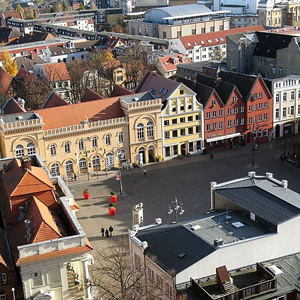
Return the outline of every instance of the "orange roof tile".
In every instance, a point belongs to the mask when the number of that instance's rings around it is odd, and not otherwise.
[[[121,109],[118,96],[113,98],[108,98],[80,103],[75,104],[61,107],[54,107],[35,111],[43,118],[45,124],[44,129],[46,130],[64,127],[74,125],[79,125],[83,121],[87,119],[91,122],[101,120],[105,120],[114,118],[123,117],[124,113]]]
[[[13,77],[7,72],[2,68],[0,66],[0,94],[4,96],[6,96],[6,95],[8,91],[10,86],[13,79]]]
[[[227,35],[246,32],[249,31],[264,31],[265,29],[263,25],[255,25],[257,26],[253,26],[237,28],[226,30],[201,34],[193,35],[182,37],[180,39],[183,45],[186,49],[193,49],[196,45],[203,47],[213,46],[221,44],[226,44],[226,39]]]
[[[5,240],[4,233],[4,231],[1,227],[0,230],[0,264],[1,264],[8,269],[12,269],[11,262],[10,258],[9,257],[8,249],[7,248],[7,244]]]
[[[177,70],[177,65],[189,63],[193,62],[188,58],[188,57],[182,54],[176,54],[168,56],[160,57],[159,58],[159,59],[164,69],[167,71]],[[178,59],[178,63],[176,65],[174,62],[176,57]]]
[[[87,245],[83,246],[79,246],[51,252],[30,256],[23,258],[19,258],[16,263],[17,267],[23,264],[30,263],[36,261],[47,260],[53,258],[76,254],[83,253],[93,250],[91,249],[94,249]]]
[[[70,76],[65,63],[63,62],[59,62],[61,63],[54,63],[44,64],[45,70],[49,81],[52,82],[67,80],[70,80]]]
[[[134,93],[119,85],[115,84],[115,85],[111,94],[111,97],[122,96],[134,94]]]
[[[103,97],[94,91],[89,88],[87,88],[83,97],[81,101],[84,102],[96,100],[103,99],[105,98]]]
[[[16,100],[12,98],[9,98],[5,104],[2,109],[4,115],[7,114],[12,114],[17,113],[26,112],[26,110],[20,106]]]
[[[44,109],[47,108],[60,106],[69,105],[69,103],[63,99],[53,91],[52,92],[51,94],[50,94],[42,108]]]

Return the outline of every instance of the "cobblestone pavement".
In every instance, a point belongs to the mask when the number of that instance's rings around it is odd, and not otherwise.
[[[100,230],[102,226],[106,229],[110,225],[114,225],[114,235],[120,235],[127,232],[132,223],[132,207],[140,202],[144,203],[144,218],[145,224],[153,223],[155,218],[160,217],[164,223],[173,221],[174,215],[167,215],[168,205],[175,196],[183,203],[185,214],[179,218],[189,218],[195,215],[201,215],[210,208],[210,182],[214,180],[218,183],[245,176],[251,170],[250,166],[252,157],[251,145],[234,149],[215,152],[212,160],[209,154],[176,159],[146,166],[147,170],[146,177],[140,169],[126,170],[122,171],[123,187],[128,196],[117,200],[116,204],[117,210],[115,216],[110,216],[108,212],[109,196],[110,191],[119,191],[119,181],[114,180],[118,170],[108,172],[107,177],[104,172],[99,173],[98,179],[91,175],[88,182],[86,176],[81,177],[79,182],[69,182],[69,187],[80,207],[77,216],[80,223],[96,250],[108,245],[108,238],[101,236]],[[284,161],[279,160],[280,153],[273,149],[267,144],[263,144],[258,151],[255,151],[255,171],[263,176],[267,172],[272,172],[275,178],[280,180],[285,179],[289,181],[289,187],[300,194],[300,186],[299,181],[300,169]],[[85,188],[89,189],[91,196],[87,201],[83,199],[82,193]]]

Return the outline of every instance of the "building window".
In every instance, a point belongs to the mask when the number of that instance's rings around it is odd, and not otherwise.
[[[217,123],[213,123],[213,130],[217,130]]]
[[[137,130],[137,135],[138,139],[144,139],[144,125],[140,123],[139,125],[138,123]]]
[[[212,100],[212,106],[216,106],[216,100]]]
[[[249,112],[252,112],[253,110],[253,105],[250,105],[249,108]]]
[[[276,111],[275,115],[276,119],[279,119],[279,109],[276,109]]]
[[[276,94],[275,99],[276,103],[279,103],[280,101],[280,94]]]
[[[295,115],[295,111],[294,106],[291,106],[291,115],[294,116]]]
[[[118,134],[119,138],[119,143],[123,143],[124,141],[124,137],[123,132],[119,132],[119,136]]]
[[[36,153],[35,149],[35,145],[32,143],[28,143],[27,147],[27,151],[28,155],[32,155]]]
[[[107,134],[105,137],[105,141],[106,145],[111,145],[111,138],[110,134]]]
[[[253,122],[253,117],[249,117],[249,124],[252,124]]]
[[[180,106],[180,111],[184,111],[184,106]]]
[[[34,287],[42,285],[42,279],[41,272],[35,272],[31,274],[32,282],[32,286]]]
[[[178,155],[178,145],[174,145],[173,148],[173,155]]]
[[[298,114],[300,114],[300,105],[298,105]]]
[[[95,148],[99,147],[98,146],[98,141],[97,137],[93,137],[92,140],[92,146]]]
[[[178,134],[177,130],[173,130],[172,133],[172,137],[177,137],[178,135]]]
[[[170,137],[170,133],[171,132],[167,131],[165,133],[165,139],[169,139]]]
[[[7,281],[7,275],[4,271],[2,274],[2,282],[5,284]],[[0,299],[1,300],[1,297]]]
[[[231,115],[232,110],[230,109],[232,108],[228,108],[228,115]]]
[[[56,146],[57,145],[53,144],[50,146],[50,152],[51,156],[56,156]]]
[[[262,130],[259,130],[258,133],[258,137],[262,137],[263,133],[262,134]]]
[[[172,124],[177,124],[177,119],[172,119]]]
[[[196,128],[196,133],[200,133],[201,132],[201,128],[200,125],[197,125]]]
[[[295,100],[295,91],[292,91],[291,94],[291,100]]]
[[[21,145],[17,145],[16,150],[16,157],[18,158],[24,156],[24,147]]]
[[[282,74],[282,67],[279,67],[279,74]]]
[[[189,116],[188,119],[189,122],[193,121],[193,116]]]
[[[193,127],[189,127],[188,130],[188,134],[193,134]]]
[[[197,114],[195,117],[196,120],[200,120],[200,114]]]
[[[180,129],[180,134],[181,136],[185,136],[185,128],[181,128],[183,129]]]
[[[253,97],[254,100],[257,99],[257,93],[255,93],[254,92]]]
[[[222,117],[223,115],[223,110],[219,110],[219,116]]]
[[[79,161],[79,165],[80,171],[87,171],[87,162],[85,158],[81,158]]]
[[[259,98],[263,98],[263,92],[259,92]]]
[[[286,117],[286,108],[283,108],[283,117]]]
[[[189,142],[189,152],[194,152],[193,143],[194,142]]]
[[[261,110],[263,107],[263,103],[259,103],[259,109]]]
[[[241,106],[240,108],[240,112],[243,113],[244,111],[244,106]]]
[[[223,129],[223,122],[219,122],[219,129]]]
[[[213,111],[213,118],[216,118],[217,116],[217,111]]]
[[[149,121],[147,124],[147,136],[149,137],[153,137],[154,136],[153,127],[153,123]]]
[[[94,170],[99,171],[100,169],[100,159],[99,155],[95,155],[92,160],[93,168]]]
[[[73,167],[73,162],[71,161],[67,161],[65,165],[67,174],[73,173],[74,172]]]
[[[169,124],[169,120],[165,120],[164,123],[165,126],[168,126]]]
[[[59,167],[58,163],[54,163],[53,165],[52,163],[51,170],[51,175],[54,176],[59,176],[60,174]]]
[[[285,93],[287,92],[283,93],[283,102],[286,102],[287,100],[287,93]]]
[[[255,108],[255,112],[257,109],[257,104],[255,104],[254,106]]]
[[[209,112],[207,112],[207,119],[210,119],[211,115],[211,113]]]
[[[79,150],[84,150],[84,143],[83,139],[80,139],[78,143]]]
[[[268,120],[268,114],[266,114],[268,113],[264,114],[264,120]]]
[[[181,117],[180,119],[180,123],[184,123],[185,121],[185,117]]]
[[[238,126],[238,119],[234,119],[234,126]]]
[[[276,74],[276,67],[272,67],[272,74]]]
[[[264,108],[267,109],[268,107],[268,102],[265,102],[264,104]]]
[[[268,136],[268,129],[264,129],[264,136]]]
[[[237,114],[239,109],[238,107],[234,107],[234,113]]]
[[[260,113],[259,118],[259,122],[263,121],[262,120],[262,115]]]
[[[184,94],[184,90],[180,90],[180,95],[183,95]]]
[[[70,142],[67,141],[67,143],[66,141],[64,147],[65,145],[65,153],[70,153],[71,152],[70,149]]]
[[[211,131],[211,125],[209,124],[207,124],[207,131]]]
[[[165,147],[165,155],[166,157],[170,157],[170,147]]]

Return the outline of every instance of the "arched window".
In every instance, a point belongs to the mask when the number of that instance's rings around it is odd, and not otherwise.
[[[32,143],[28,143],[27,146],[27,151],[28,155],[32,155],[36,153],[35,149],[35,145]]]
[[[50,146],[50,150],[51,156],[56,156],[56,146],[57,145],[53,144]]]
[[[119,142],[122,143],[124,142],[124,140],[123,137],[124,139],[123,132],[120,132],[119,135]]]
[[[106,146],[107,145],[111,145],[111,137],[108,133],[105,137]]]
[[[80,139],[79,142],[79,150],[84,150],[84,143],[83,139]]]
[[[149,121],[147,124],[147,136],[149,137],[153,137],[153,123]]]
[[[139,125],[138,123],[137,129],[137,133],[138,139],[144,139],[144,125],[140,123]]]
[[[93,167],[95,171],[100,170],[100,159],[99,155],[95,155],[93,158],[92,163],[93,163]]]
[[[99,147],[98,146],[98,141],[97,137],[93,137],[92,140],[92,146],[95,148]]]
[[[79,165],[80,171],[87,171],[87,162],[85,158],[81,158],[79,161]]]
[[[106,155],[106,168],[109,168],[114,166],[114,164],[113,155],[110,153]]]
[[[65,153],[70,153],[71,152],[70,147],[70,142],[65,142]]]
[[[17,158],[24,156],[24,147],[21,145],[17,145],[16,148],[16,157],[19,157]]]
[[[73,173],[74,171],[73,166],[73,162],[71,161],[67,161],[65,165],[66,169],[66,172],[69,173]]]
[[[53,165],[52,163],[51,170],[51,175],[54,176],[59,176],[60,174],[59,167],[58,163],[54,163]]]

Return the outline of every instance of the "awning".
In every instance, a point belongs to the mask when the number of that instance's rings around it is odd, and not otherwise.
[[[223,140],[239,136],[241,136],[241,133],[235,133],[233,134],[220,136],[212,138],[205,140],[208,142],[214,142],[216,141]]]

